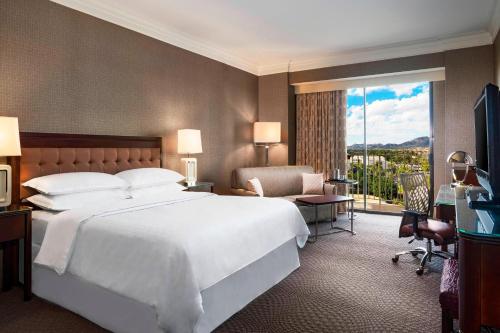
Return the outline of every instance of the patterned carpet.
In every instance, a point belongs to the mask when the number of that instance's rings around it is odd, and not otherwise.
[[[441,260],[433,260],[429,269],[420,277],[415,274],[417,261],[410,256],[402,257],[396,266],[391,261],[391,256],[397,251],[415,246],[407,244],[407,239],[397,239],[399,217],[364,214],[358,214],[355,223],[356,236],[344,233],[321,237],[316,243],[307,245],[301,252],[301,267],[286,279],[247,306],[217,329],[216,333],[238,332],[439,332],[441,319],[438,297]],[[103,332],[104,330],[77,315],[37,298],[27,303],[22,302],[22,291],[17,288],[9,292],[0,293],[0,332]],[[321,226],[326,230],[329,224]]]

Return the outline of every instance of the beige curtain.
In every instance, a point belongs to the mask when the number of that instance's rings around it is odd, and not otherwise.
[[[331,178],[334,169],[340,169],[342,174],[346,173],[347,152],[346,149],[346,90],[340,91],[332,91],[316,93],[300,94],[296,95],[296,124],[297,128],[296,145],[296,161],[297,165],[311,165],[317,173],[323,173],[326,179]],[[340,195],[343,191],[340,187],[338,193]]]

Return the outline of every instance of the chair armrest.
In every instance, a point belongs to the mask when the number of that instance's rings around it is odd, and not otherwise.
[[[324,183],[324,189],[323,187],[324,194],[336,194],[336,186],[334,184]]]
[[[230,192],[234,195],[241,196],[259,196],[256,192],[250,191],[244,189],[230,188]]]

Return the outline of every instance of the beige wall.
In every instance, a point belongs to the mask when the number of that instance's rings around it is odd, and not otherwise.
[[[271,165],[288,165],[288,146],[289,138],[288,117],[289,115],[288,110],[289,106],[288,95],[288,77],[287,73],[280,73],[278,74],[268,75],[259,77],[259,121],[277,121],[281,122],[281,129],[282,133],[281,138],[282,143],[271,147],[269,155]],[[264,160],[263,149],[260,149],[258,154],[259,156],[258,164],[263,166]]]
[[[0,1],[0,115],[18,116],[22,131],[98,134],[164,136],[166,150],[164,156],[166,167],[180,169],[180,157],[176,153],[176,129],[187,127],[201,129],[204,151],[199,156],[199,179],[216,181],[216,192],[228,191],[231,170],[236,167],[255,165],[255,148],[252,143],[252,124],[258,117],[258,77],[218,62],[45,0],[17,0],[13,1]]]
[[[450,175],[447,171],[447,167],[446,163],[443,163],[447,156],[445,152],[445,135],[446,131],[445,120],[445,106],[446,86],[445,81],[432,82],[432,89],[433,99],[432,103],[433,111],[433,130],[434,140],[433,144],[434,150],[434,185],[435,193],[436,195],[440,185],[450,181]]]
[[[473,121],[472,107],[482,88],[485,84],[494,80],[494,50],[493,45],[484,46],[424,55],[349,65],[331,67],[290,73],[289,84],[296,83],[381,74],[430,68],[445,67],[446,75],[446,82],[437,84],[437,90],[434,97],[434,102],[439,104],[435,108],[434,116],[436,124],[435,133],[439,138],[435,144],[435,151],[434,167],[437,171],[435,187],[450,180],[446,176],[448,172],[445,160],[446,156],[454,150],[464,150],[474,154]],[[270,111],[271,100],[259,88],[259,117],[266,117]],[[286,115],[277,113],[286,111],[289,115],[295,110],[290,105],[288,111],[284,108],[272,109],[272,116],[276,119],[285,119]],[[289,147],[288,154],[293,156],[296,150]]]
[[[494,82],[494,47],[491,45],[445,52],[446,81],[445,86],[445,138],[444,149],[446,157],[451,152],[458,150],[462,150],[468,152],[475,158],[475,143],[473,107],[482,90],[487,83]],[[450,174],[449,165],[446,174]],[[443,163],[443,161],[436,160],[436,163]]]

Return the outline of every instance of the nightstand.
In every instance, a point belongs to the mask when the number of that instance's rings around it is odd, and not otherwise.
[[[3,250],[2,285],[2,290],[7,291],[15,284],[19,284],[19,240],[24,238],[24,300],[31,300],[31,261],[32,257],[31,238],[31,208],[26,206],[16,205],[12,205],[0,212],[0,244]]]
[[[187,191],[200,192],[209,192],[213,193],[214,185],[214,183],[212,182],[196,182],[196,183],[192,185],[188,185],[188,184],[184,182],[180,184],[188,189],[185,190]]]

